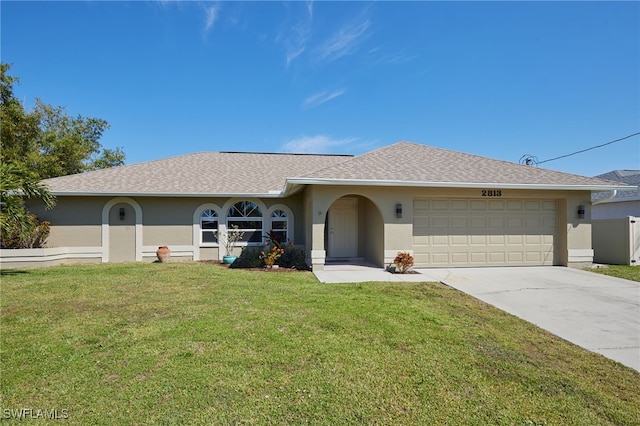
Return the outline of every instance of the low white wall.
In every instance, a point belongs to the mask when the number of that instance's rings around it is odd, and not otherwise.
[[[193,245],[185,245],[181,246],[175,245],[169,245],[168,247],[170,250],[170,260],[193,260],[195,251]],[[158,246],[143,246],[142,251],[142,255],[143,261],[150,261],[152,262],[157,260],[156,250],[158,249]]]
[[[23,268],[44,267],[65,264],[90,263],[100,263],[105,261],[106,257],[102,247],[56,247],[52,248],[22,249],[0,249],[0,269],[17,268]],[[190,245],[187,246],[169,246],[171,253],[170,259],[177,260],[194,260],[194,247]],[[143,246],[141,260],[152,262],[157,260],[156,251],[158,246]]]
[[[50,266],[67,263],[98,263],[102,262],[104,253],[102,247],[57,247],[53,248],[21,249],[0,249],[0,268],[4,269],[9,268],[20,268],[41,267]]]

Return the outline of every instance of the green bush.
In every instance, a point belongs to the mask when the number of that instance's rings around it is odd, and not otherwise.
[[[282,267],[286,268],[302,270],[310,270],[310,268],[306,262],[304,249],[296,246],[290,243],[287,246],[283,255],[278,259],[277,264]]]
[[[263,262],[260,258],[260,248],[256,247],[245,247],[238,258],[230,267],[233,268],[258,268],[263,266]]]
[[[29,214],[28,217],[29,227],[23,230],[23,228],[19,226],[13,227],[10,232],[5,231],[1,233],[0,247],[4,248],[13,249],[38,248],[43,248],[50,233],[50,222],[46,221],[40,221],[35,214]]]
[[[284,254],[278,259],[275,264],[283,268],[302,270],[310,270],[310,269],[305,260],[305,253],[303,248],[294,245],[290,243],[284,249]],[[260,247],[245,247],[238,258],[230,267],[233,268],[261,268],[265,266],[263,261],[260,257],[262,251]]]

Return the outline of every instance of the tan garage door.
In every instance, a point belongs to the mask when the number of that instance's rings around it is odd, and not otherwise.
[[[551,200],[505,200],[489,199],[467,200],[445,199],[418,199],[414,201],[413,218],[413,244],[415,264],[420,267],[465,266],[496,266],[553,265],[555,248],[557,237],[556,202]]]

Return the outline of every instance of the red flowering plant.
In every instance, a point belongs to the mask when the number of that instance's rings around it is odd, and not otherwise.
[[[263,260],[266,266],[272,266],[285,252],[284,248],[281,247],[281,243],[275,233],[272,231],[266,234],[265,249],[260,252],[259,258]]]
[[[408,252],[399,252],[394,259],[394,263],[396,264],[397,271],[400,273],[405,273],[409,271],[413,267],[414,263],[413,256]]]

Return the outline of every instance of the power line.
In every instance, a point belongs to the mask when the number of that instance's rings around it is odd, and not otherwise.
[[[627,136],[595,146],[564,155],[541,161],[535,156],[527,154],[523,155],[520,159],[520,164],[531,165],[537,165],[567,157],[571,156],[591,150],[609,145],[635,136],[640,135],[640,131]]]

